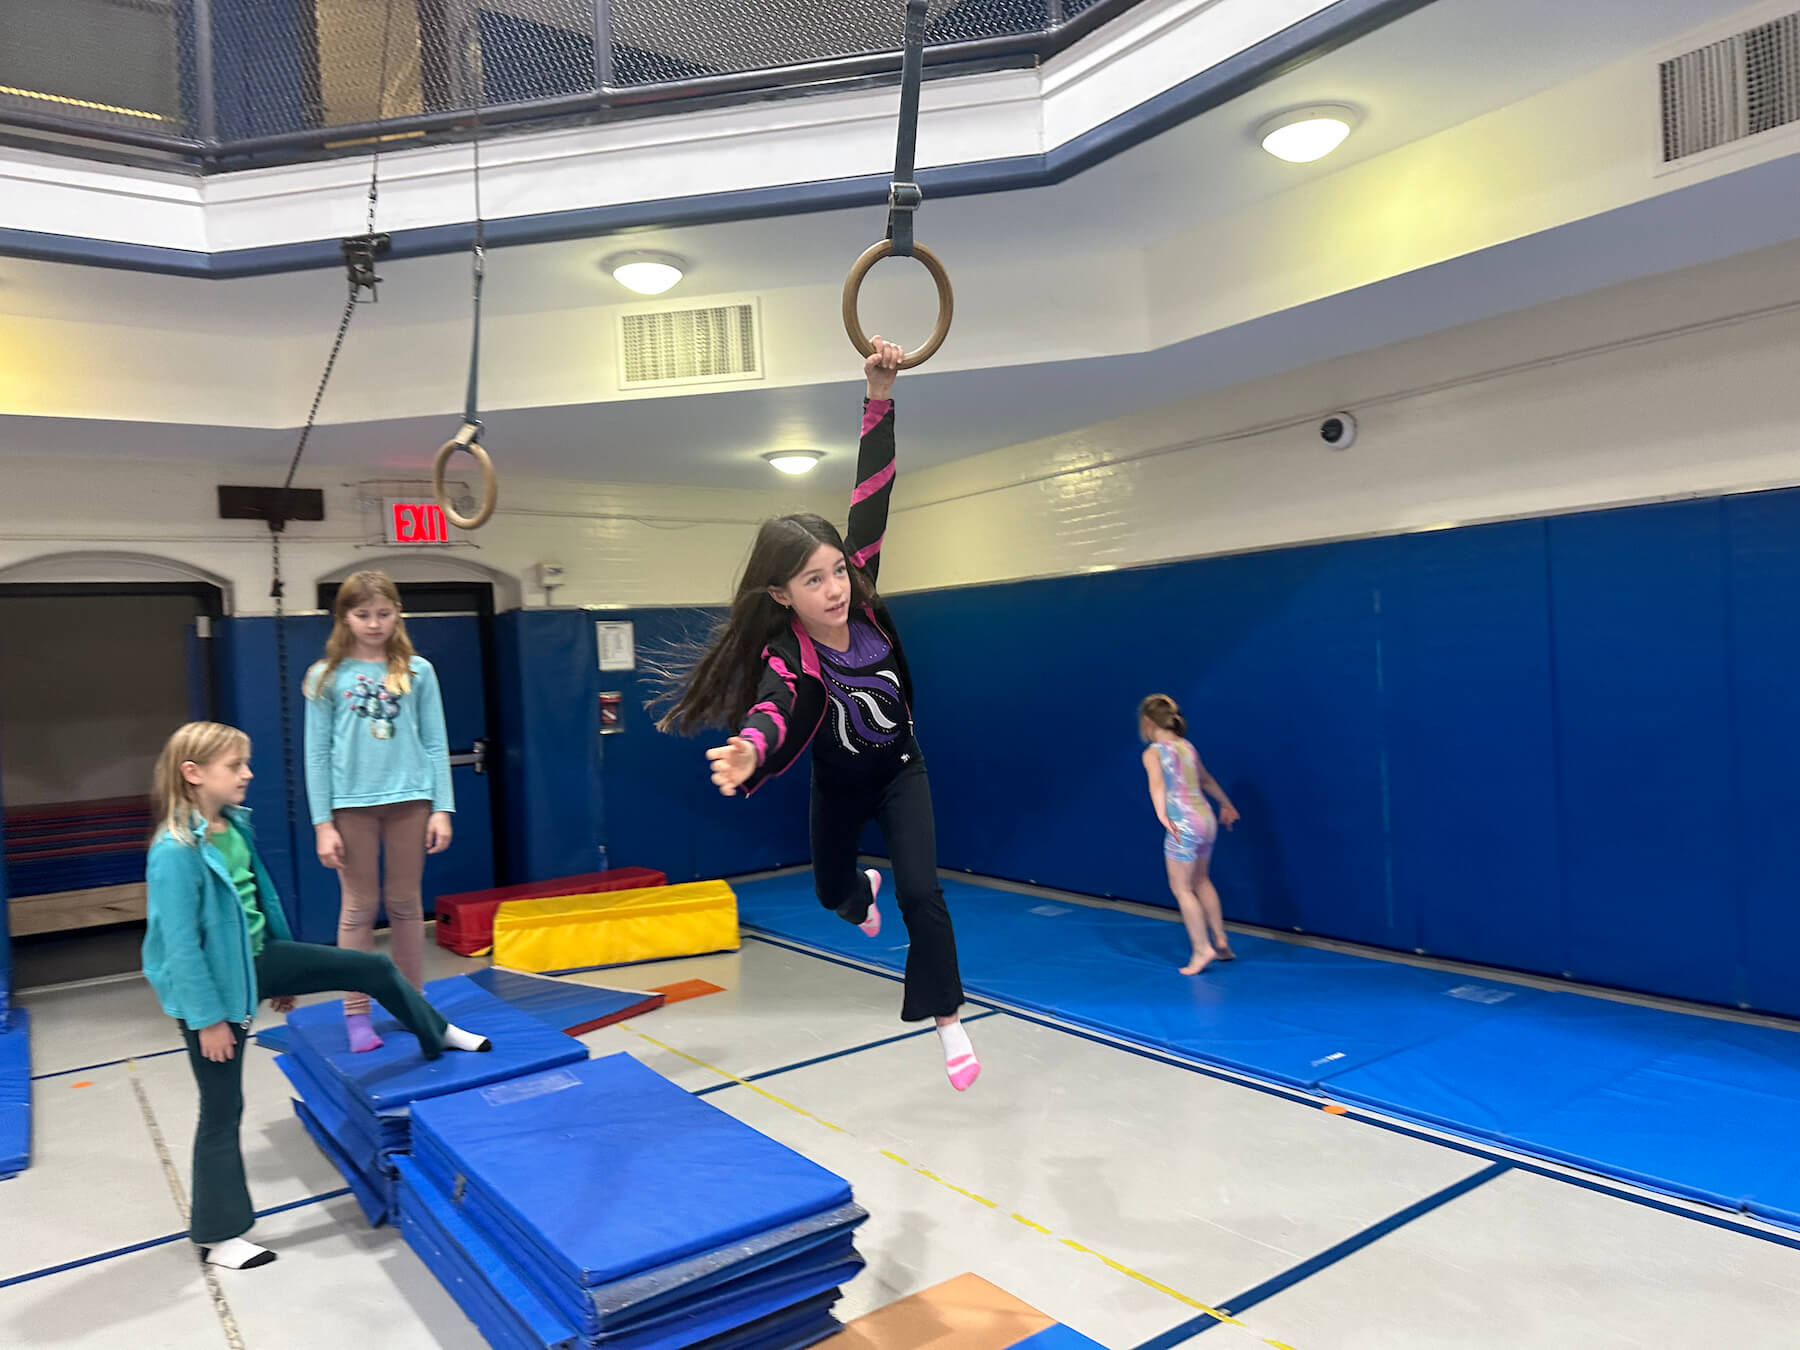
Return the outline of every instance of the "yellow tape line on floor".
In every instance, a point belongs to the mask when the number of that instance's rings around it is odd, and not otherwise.
[[[1065,1247],[1096,1259],[1109,1268],[1218,1321],[1250,1330],[1241,1319],[1189,1296],[1092,1248],[1068,1238],[1057,1238],[1052,1230],[1016,1212],[1010,1212],[1010,1217],[1027,1229],[1057,1240]],[[742,1077],[632,1028],[628,1023],[620,1023],[620,1028],[664,1051],[750,1090],[769,1101],[831,1130],[855,1138],[852,1132],[762,1088]],[[986,1208],[1001,1211],[999,1203],[976,1192],[964,1188],[884,1148],[876,1148],[880,1155],[912,1172]],[[1267,1338],[1260,1338],[1274,1350],[1293,1350],[1292,1346]]]

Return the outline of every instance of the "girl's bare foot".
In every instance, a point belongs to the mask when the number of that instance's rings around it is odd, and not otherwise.
[[[1215,953],[1216,959],[1222,962],[1227,962],[1236,960],[1236,953],[1228,946],[1215,946]]]
[[[1181,974],[1189,976],[1199,974],[1214,960],[1217,953],[1210,947],[1203,953],[1195,953],[1188,964],[1180,969]]]

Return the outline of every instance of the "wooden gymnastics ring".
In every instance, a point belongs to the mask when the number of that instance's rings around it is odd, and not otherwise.
[[[939,349],[947,337],[953,319],[954,293],[947,270],[935,253],[922,244],[914,244],[913,253],[929,272],[936,286],[938,299],[938,313],[933,331],[923,345],[905,355],[900,364],[901,370],[910,370],[928,361]],[[892,254],[892,241],[884,239],[871,246],[856,260],[845,282],[842,300],[842,311],[846,332],[854,347],[866,358],[876,350],[861,325],[858,310],[861,285],[874,264]]]
[[[463,530],[476,530],[489,520],[497,507],[498,496],[497,477],[491,459],[479,442],[480,424],[465,422],[454,437],[444,443],[437,451],[433,468],[433,482],[435,497],[450,523]],[[482,475],[482,500],[473,517],[462,517],[448,499],[445,482],[446,467],[451,456],[459,450],[466,451],[475,461]]]

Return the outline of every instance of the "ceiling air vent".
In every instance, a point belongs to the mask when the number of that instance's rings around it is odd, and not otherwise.
[[[620,384],[624,389],[757,379],[763,375],[757,305],[754,301],[702,308],[670,308],[624,313],[620,319]]]
[[[1800,120],[1800,14],[1796,12],[1661,63],[1661,89],[1663,161],[1669,163]]]

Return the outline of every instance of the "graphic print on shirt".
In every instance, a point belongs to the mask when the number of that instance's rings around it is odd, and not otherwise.
[[[392,739],[394,733],[394,721],[398,717],[402,696],[387,689],[383,682],[371,679],[366,675],[358,673],[354,677],[354,686],[346,690],[343,695],[357,715],[371,721],[371,735],[378,740]]]
[[[909,730],[909,720],[890,646],[874,628],[857,622],[851,627],[851,646],[842,654],[822,647],[821,672],[829,698],[831,738],[836,747],[851,755],[893,747]]]

